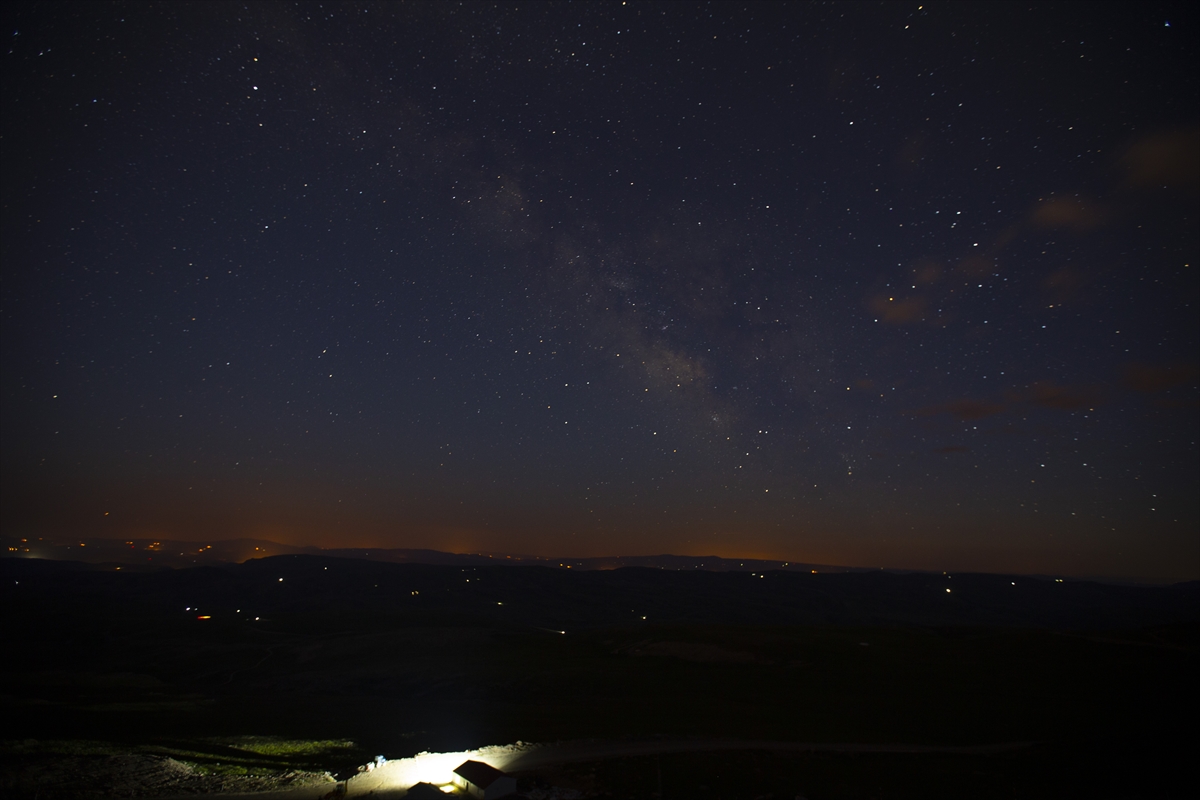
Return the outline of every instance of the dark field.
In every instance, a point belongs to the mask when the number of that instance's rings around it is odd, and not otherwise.
[[[54,752],[137,750],[247,770],[304,769],[346,774],[379,752],[390,758],[513,742],[668,736],[832,743],[1024,746],[993,755],[732,753],[628,757],[529,778],[616,797],[650,797],[661,789],[663,797],[795,797],[1063,796],[1084,787],[1094,796],[1174,796],[1195,785],[1198,652],[1195,585],[1146,589],[987,576],[682,573],[638,569],[582,573],[536,567],[456,568],[285,556],[241,565],[137,574],[38,561],[1,561],[6,649],[2,733],[9,765]],[[246,742],[315,742],[311,745],[241,747]]]
[[[981,800],[1019,798],[1114,797],[1192,797],[1195,789],[1195,748],[1109,742],[1075,746],[1042,744],[999,755],[828,754],[795,754],[758,751],[682,754],[619,759],[546,771],[529,785],[552,784],[622,798],[691,798],[707,800],[722,798],[810,798],[977,798]]]

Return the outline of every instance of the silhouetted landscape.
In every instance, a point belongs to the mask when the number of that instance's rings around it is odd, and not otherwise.
[[[710,571],[752,571],[769,569],[795,571],[871,571],[871,568],[839,566],[743,558],[733,559],[710,556],[703,557],[674,555],[559,558],[517,554],[452,553],[426,549],[396,548],[341,548],[301,547],[258,539],[242,539],[207,542],[142,539],[119,540],[95,538],[56,540],[5,537],[3,543],[8,555],[99,564],[151,567],[184,567],[238,562],[270,555],[309,555],[395,563],[466,566],[494,565],[498,563],[513,563],[589,570],[636,566],[676,569],[704,569]]]
[[[346,778],[377,753],[390,758],[522,741],[637,740],[671,737],[949,747],[1001,746],[989,753],[743,753],[634,756],[523,774],[523,788],[581,792],[577,796],[650,797],[665,770],[663,796],[686,797],[868,797],[885,785],[889,796],[962,796],[1046,796],[1094,781],[1094,789],[1168,796],[1192,782],[1200,584],[1136,586],[1024,576],[767,569],[723,571],[721,561],[663,557],[676,567],[581,568],[432,553],[409,558],[445,563],[401,563],[305,553],[183,568],[22,558],[3,559],[3,616],[9,644],[4,705],[7,780],[25,788],[38,760],[82,759],[96,769],[126,751],[164,755],[220,773],[240,763],[225,788],[243,790],[280,771]],[[269,756],[271,742],[318,742],[291,755]],[[79,782],[59,791],[45,784],[40,797],[81,796]]]

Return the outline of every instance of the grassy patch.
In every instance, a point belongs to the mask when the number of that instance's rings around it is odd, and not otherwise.
[[[224,744],[233,748],[255,754],[280,758],[291,758],[302,757],[306,759],[331,754],[343,754],[354,750],[357,746],[353,741],[341,739],[328,740],[285,739],[277,737],[253,736],[241,736],[210,740],[215,743]]]
[[[367,760],[354,742],[347,740],[308,740],[248,735],[232,737],[215,737],[199,740],[130,744],[119,742],[77,739],[37,740],[33,739],[0,741],[0,759],[19,759],[24,756],[53,757],[97,757],[127,755],[165,756],[193,767],[199,774],[210,775],[265,777],[291,771],[335,771],[339,767],[344,769],[346,760]]]
[[[105,756],[128,752],[128,749],[107,742],[92,740],[58,739],[51,740],[25,739],[0,741],[0,756],[6,757],[33,754],[47,754],[59,756]]]

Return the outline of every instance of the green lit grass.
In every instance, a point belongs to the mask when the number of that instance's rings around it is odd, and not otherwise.
[[[348,740],[308,740],[246,735],[233,737],[213,737],[196,741],[159,742],[131,745],[125,743],[87,739],[17,740],[0,741],[0,758],[19,757],[26,754],[66,757],[96,757],[126,755],[151,755],[168,757],[192,767],[201,774],[214,775],[265,777],[291,771],[324,771],[327,767],[322,757],[354,758],[359,746]]]
[[[357,745],[351,740],[320,740],[286,739],[276,737],[254,736],[241,736],[210,740],[218,744],[223,744],[235,749],[259,755],[285,758],[303,757],[308,758],[337,753],[353,751]]]

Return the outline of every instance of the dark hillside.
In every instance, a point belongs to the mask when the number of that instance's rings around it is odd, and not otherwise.
[[[980,766],[1006,774],[1035,774],[1064,753],[1110,752],[1134,730],[1142,750],[1176,752],[1193,738],[1197,704],[1197,585],[1135,587],[973,574],[719,572],[632,568],[593,572],[541,567],[416,565],[299,555],[177,570],[142,571],[22,558],[0,561],[0,621],[7,635],[0,740],[85,740],[190,751],[246,736],[358,743],[352,758],[391,757],[518,741],[665,736],[951,745],[1049,741],[1048,756]],[[354,769],[350,762],[314,762],[312,767]]]
[[[7,559],[0,563],[5,606],[71,613],[81,606],[176,617],[193,615],[194,610],[224,620],[285,615],[358,615],[365,626],[381,617],[457,619],[464,623],[570,629],[642,624],[827,625],[999,626],[1074,629],[1132,628],[1195,621],[1200,613],[1200,583],[1142,587],[1000,575],[861,572],[811,574],[781,571],[754,573],[625,568],[605,571],[576,571],[533,566],[491,566],[469,567],[386,563],[306,555],[285,555],[227,565],[139,573],[45,561]]]

